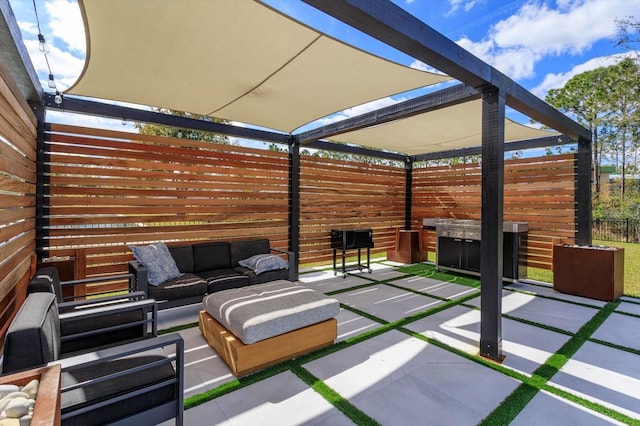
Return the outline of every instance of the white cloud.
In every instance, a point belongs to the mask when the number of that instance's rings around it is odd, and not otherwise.
[[[466,49],[514,79],[529,78],[535,76],[535,65],[546,56],[576,55],[584,52],[599,40],[615,38],[617,30],[614,20],[627,16],[636,14],[640,7],[640,0],[557,0],[555,10],[550,7],[549,2],[533,1],[520,8],[516,14],[495,24],[490,30],[487,37],[479,41],[473,41],[468,38],[463,38],[457,42]],[[453,0],[452,5],[461,4],[463,0]]]
[[[296,130],[297,133],[326,125],[364,114],[393,104],[407,100],[407,98],[394,99],[390,97],[386,97],[381,99],[355,106],[307,124]]]
[[[84,66],[85,51],[86,47],[83,22],[77,2],[66,0],[49,0],[44,3],[44,10],[40,9],[41,29],[49,49],[47,56],[50,68],[55,80],[58,90],[63,91],[67,89],[76,81]],[[38,29],[35,22],[19,21],[18,24],[24,35],[23,40],[42,85],[46,91],[51,91],[47,86],[49,70],[45,57],[39,50],[39,45],[37,37]]]
[[[53,0],[45,2],[45,8],[50,17],[49,22],[49,29],[54,37],[67,45],[70,49],[84,57],[86,48],[85,36],[83,22],[78,4],[74,1],[60,0]]]
[[[22,33],[32,34],[33,36],[37,36],[38,32],[37,26],[35,23],[31,22],[20,21],[19,20],[18,25]]]
[[[547,93],[550,89],[561,88],[573,77],[579,74],[602,67],[607,67],[615,64],[625,57],[637,57],[639,52],[635,51],[619,55],[614,55],[603,57],[599,57],[593,58],[581,64],[575,66],[567,72],[555,73],[547,74],[541,83],[530,91],[535,94],[535,95],[543,99],[545,98]]]
[[[65,90],[74,83],[82,71],[84,64],[84,60],[77,57],[68,52],[62,50],[53,44],[47,43],[50,50],[47,57],[59,91]],[[25,40],[25,44],[32,60],[35,69],[39,76],[46,79],[49,72],[44,55],[39,50],[38,41],[34,39],[32,40]],[[45,80],[42,85],[47,88],[47,83]]]
[[[415,59],[409,66],[412,68],[428,72],[443,75],[445,74],[435,68],[419,60]]]
[[[477,0],[449,0],[450,9],[445,13],[445,16],[450,16],[456,13],[461,7],[465,12],[469,12],[477,3]]]

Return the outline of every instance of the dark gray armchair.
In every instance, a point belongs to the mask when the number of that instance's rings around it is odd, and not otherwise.
[[[108,423],[125,424],[155,424],[174,418],[177,425],[183,425],[183,395],[184,343],[178,333],[80,353],[67,356],[61,352],[62,341],[57,303],[54,294],[46,292],[37,292],[29,295],[8,329],[6,336],[2,369],[3,374],[39,367],[52,363],[61,363],[61,417],[63,425],[95,425]],[[117,311],[123,307],[116,304],[101,309]],[[87,315],[97,314],[98,307]]]
[[[55,267],[46,267],[38,270],[28,285],[27,293],[47,292],[55,295],[60,322],[62,347],[60,352],[65,353],[119,343],[123,343],[147,337],[151,334],[157,336],[156,324],[157,304],[152,300],[147,300],[144,292],[135,291],[134,277],[130,274],[64,282],[60,281],[58,271]],[[125,279],[129,281],[129,289],[115,294],[93,294],[89,297],[66,300],[63,296],[65,287],[101,283]]]

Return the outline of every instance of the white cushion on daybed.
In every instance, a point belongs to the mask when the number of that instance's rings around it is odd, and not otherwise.
[[[314,290],[285,280],[280,280],[271,282],[216,292],[207,296],[203,300],[203,308],[223,326],[246,344],[250,344],[314,324],[337,316],[340,309],[338,301]]]

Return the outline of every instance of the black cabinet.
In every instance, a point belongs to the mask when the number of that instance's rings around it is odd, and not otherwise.
[[[438,241],[437,262],[438,266],[442,266],[451,268],[462,269],[462,239],[458,238],[442,237],[438,237]]]
[[[462,265],[462,269],[480,273],[480,261],[481,263],[480,248],[481,243],[479,240],[475,240],[465,239],[463,242]]]
[[[480,272],[480,241],[476,240],[446,237],[438,237],[438,249],[437,264],[440,266],[451,268],[476,272]]]
[[[453,269],[476,274],[480,273],[481,255],[481,241],[472,239],[458,238],[439,236],[437,243],[437,266],[440,267]],[[526,278],[527,274],[526,267],[526,257],[522,250],[526,244],[526,233],[514,233],[504,232],[503,255],[503,278],[510,280],[515,280]]]

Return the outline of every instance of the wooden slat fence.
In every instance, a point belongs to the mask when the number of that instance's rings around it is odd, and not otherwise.
[[[404,226],[405,216],[405,169],[400,167],[369,164],[362,162],[347,161],[308,156],[302,156],[300,178],[300,263],[329,262],[332,258],[332,251],[330,247],[330,229],[344,227],[361,227],[373,229],[375,247],[371,253],[384,253],[395,244],[395,227]],[[356,255],[356,251],[347,253],[348,256]]]
[[[85,249],[87,277],[126,272],[126,262],[133,257],[127,246],[162,241],[170,243],[240,239],[259,236],[269,238],[273,247],[288,248],[289,174],[287,154],[237,146],[61,125],[51,125],[47,138],[49,174],[49,227],[46,248],[52,256],[72,256],[76,249]]]
[[[174,242],[224,240],[265,236],[281,249],[288,248],[289,170],[287,154],[277,151],[52,124],[47,137],[49,175],[48,237],[45,249],[55,256],[74,255],[76,248],[86,251],[87,277],[123,272],[131,255],[127,245],[159,241]],[[334,228],[353,226],[374,228],[375,253],[383,253],[394,245],[395,228],[404,226],[406,172],[404,167],[380,165],[302,155],[300,177],[300,264],[327,263],[332,259],[328,232]],[[528,261],[531,266],[551,268],[551,242],[572,240],[575,228],[574,207],[575,155],[569,154],[506,161],[505,173],[505,220],[529,222]],[[478,164],[414,168],[412,219],[413,228],[420,227],[423,217],[480,218],[480,168]],[[427,248],[433,250],[434,236],[426,233]]]
[[[4,66],[0,62],[0,348],[12,318],[24,301],[27,285],[35,259],[36,173],[36,132],[37,120]]]
[[[575,205],[576,154],[559,155],[520,159],[505,160],[504,220],[527,222],[529,226],[527,256],[529,266],[547,269],[551,269],[552,244],[560,242],[574,242],[576,226]],[[414,228],[421,226],[422,218],[439,217],[466,219],[480,219],[481,203],[481,169],[478,163],[462,165],[414,168],[413,175],[413,196],[412,223]],[[425,244],[430,251],[435,251],[435,236],[433,232],[425,232]]]

